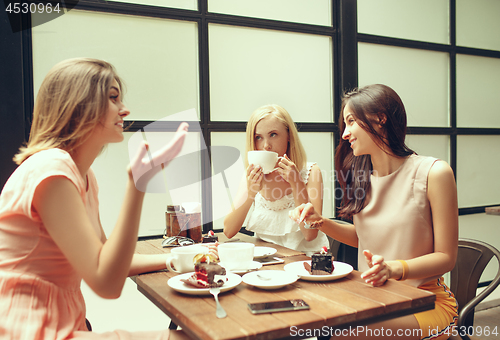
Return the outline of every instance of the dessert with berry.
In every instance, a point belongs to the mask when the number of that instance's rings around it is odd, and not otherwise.
[[[311,265],[304,263],[304,267],[313,275],[331,275],[334,269],[333,261],[334,259],[333,255],[328,253],[328,249],[324,246],[319,253],[313,254],[311,258]]]
[[[210,230],[207,235],[203,236],[202,243],[214,243],[218,241],[218,237],[214,234],[213,230]]]
[[[217,259],[213,255],[209,254],[198,254],[193,259],[195,266],[195,273],[187,279],[182,281],[194,287],[199,288],[222,287],[227,280],[226,273],[226,269],[220,266]]]

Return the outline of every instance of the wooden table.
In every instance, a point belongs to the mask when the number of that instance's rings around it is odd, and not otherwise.
[[[500,215],[500,206],[495,206],[493,207],[486,207],[485,210],[486,214],[495,215]]]
[[[212,296],[194,296],[181,294],[170,288],[167,283],[168,279],[178,274],[164,271],[138,275],[136,281],[139,290],[163,311],[193,339],[275,339],[291,337],[297,339],[317,336],[311,333],[314,329],[329,331],[339,327],[354,327],[434,308],[435,295],[390,279],[384,286],[375,288],[368,285],[360,278],[360,272],[354,271],[345,278],[333,281],[315,282],[299,280],[293,284],[277,290],[262,290],[242,283],[233,289],[219,295],[219,301],[229,316],[221,320],[215,317],[215,302]],[[247,307],[247,303],[254,303],[294,299],[302,298],[311,306],[311,310],[255,315],[251,314]],[[288,263],[310,259],[302,253],[262,241],[242,234],[237,234],[241,241],[250,241],[263,246],[270,246],[278,249],[277,256],[285,260],[284,264],[263,266],[260,270],[280,270]],[[138,242],[136,252],[152,254],[164,252],[168,250],[161,247],[161,239]],[[225,237],[219,234],[219,240],[224,241]]]

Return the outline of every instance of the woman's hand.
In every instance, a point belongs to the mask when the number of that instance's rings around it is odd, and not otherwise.
[[[174,137],[171,142],[151,155],[151,161],[147,154],[149,149],[149,145],[143,141],[138,150],[137,154],[131,161],[127,171],[128,171],[129,177],[133,179],[136,187],[140,191],[145,192],[149,180],[165,166],[167,166],[178,154],[181,150],[188,130],[189,125],[185,122],[180,124]]]
[[[383,256],[379,255],[374,255],[368,250],[364,250],[363,253],[368,264],[370,269],[361,274],[361,278],[365,280],[365,282],[374,286],[380,286],[384,284],[387,280],[391,278],[393,274],[393,270],[389,264],[385,262]]]
[[[211,244],[213,243],[201,244],[204,246],[209,248],[209,254],[214,256],[215,258],[219,259],[218,252],[218,248],[219,242],[214,242],[216,243]]]
[[[300,181],[302,181],[301,175],[296,166],[290,159],[286,154],[280,160],[277,165],[277,170],[280,175],[285,181],[291,185],[295,185]]]
[[[312,227],[316,226],[316,229],[320,227],[322,223],[322,216],[318,214],[315,210],[313,205],[309,201],[309,203],[300,205],[293,210],[289,212],[289,217],[297,223],[299,224],[303,222],[308,223]]]
[[[254,199],[256,194],[262,189],[263,183],[263,178],[264,176],[263,171],[261,167],[257,165],[250,164],[247,169],[247,188],[248,196],[253,199]]]

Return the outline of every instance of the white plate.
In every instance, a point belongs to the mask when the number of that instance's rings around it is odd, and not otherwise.
[[[333,261],[334,267],[334,271],[329,275],[313,275],[304,268],[304,262],[310,265],[312,261],[299,261],[290,263],[284,266],[284,270],[288,272],[299,276],[301,279],[311,281],[326,281],[339,279],[345,277],[353,271],[353,267],[346,263],[335,261]]]
[[[254,249],[254,259],[263,258],[273,255],[277,253],[277,249],[270,247],[256,246]]]
[[[167,281],[168,285],[173,289],[179,292],[191,295],[210,295],[209,288],[196,288],[188,285],[181,281],[181,279],[187,279],[194,274],[194,272],[188,273],[180,274],[171,278]],[[221,292],[225,292],[231,290],[242,282],[242,277],[236,274],[232,273],[228,273],[227,276],[228,280],[220,289]]]
[[[292,273],[281,270],[265,270],[263,271],[253,272],[245,274],[242,278],[244,283],[263,289],[278,289],[295,282],[298,280],[298,276]],[[270,280],[261,279],[257,275],[265,277],[270,278]]]
[[[248,268],[244,269],[231,269],[231,270],[226,268],[223,262],[218,263],[223,267],[225,267],[227,271],[232,273],[239,274],[243,274],[248,272],[257,270],[261,268],[262,267],[262,263],[256,261],[252,261],[251,265]]]

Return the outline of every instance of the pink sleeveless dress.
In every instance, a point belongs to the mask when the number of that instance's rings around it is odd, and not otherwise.
[[[72,338],[105,339],[134,339],[136,335],[121,331],[100,334],[88,332],[85,321],[86,307],[80,288],[82,278],[77,273],[51,238],[38,215],[32,208],[32,202],[35,190],[44,179],[54,176],[61,176],[70,180],[76,187],[85,206],[95,232],[101,238],[101,231],[98,212],[98,189],[96,179],[91,169],[88,173],[88,187],[86,187],[77,167],[68,153],[59,149],[51,149],[36,153],[23,162],[12,175],[5,185],[0,196],[0,339],[67,339]],[[156,332],[149,335],[146,339],[168,339],[168,330],[163,334]]]

